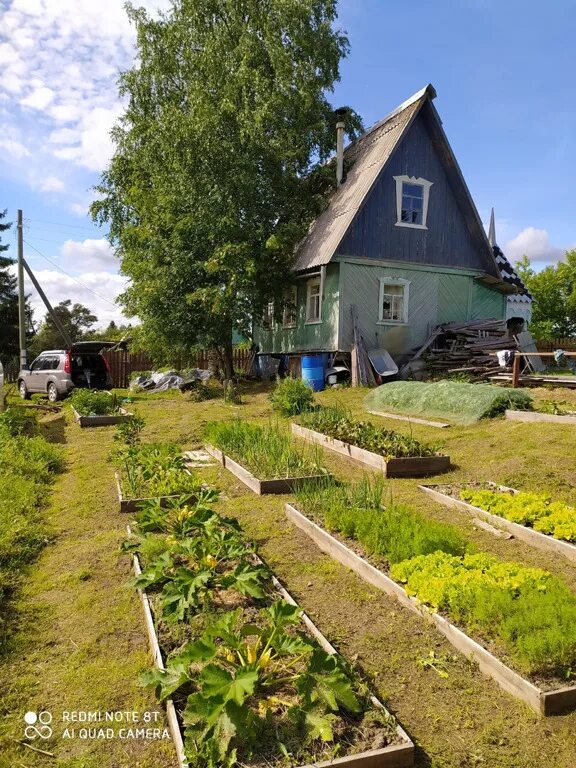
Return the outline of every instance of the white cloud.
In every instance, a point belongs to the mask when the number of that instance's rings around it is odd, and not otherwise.
[[[12,139],[4,139],[0,138],[0,148],[4,149],[11,155],[16,159],[20,159],[24,157],[29,157],[31,154],[29,150],[20,142]]]
[[[80,203],[74,203],[69,206],[69,210],[76,215],[80,217],[84,217],[88,215],[89,210],[88,206]]]
[[[112,319],[118,324],[130,322],[128,318],[122,314],[121,308],[114,304],[116,297],[126,288],[127,278],[105,271],[88,271],[81,274],[75,279],[52,269],[37,269],[33,272],[53,306],[69,298],[74,303],[80,303],[89,308],[98,318],[98,322],[94,327],[105,327]],[[40,322],[46,314],[46,308],[33,286],[26,277],[25,285],[26,293],[30,295],[30,303],[34,313],[34,319],[36,323]],[[11,268],[14,273],[16,268]]]
[[[2,0],[2,34],[0,38],[0,100],[8,106],[8,131],[1,132],[0,136],[16,141],[14,130],[20,131],[19,145],[29,149],[30,156],[12,146],[14,158],[31,157],[27,165],[16,169],[21,178],[27,178],[31,183],[44,174],[48,162],[52,172],[63,164],[99,171],[106,167],[113,149],[108,133],[123,109],[116,85],[119,72],[130,67],[134,60],[135,31],[120,0]],[[170,0],[139,0],[138,4],[154,12],[159,7],[166,11],[170,6]],[[56,170],[55,176],[67,175]]]
[[[112,247],[108,241],[102,238],[100,239],[86,239],[82,241],[67,240],[61,247],[61,254],[66,263],[67,270],[71,270],[83,272],[94,271],[117,268],[119,264]]]
[[[527,227],[506,243],[504,251],[508,258],[514,261],[518,261],[524,255],[528,256],[531,262],[538,263],[554,263],[563,258],[564,254],[567,249],[555,246],[551,244],[547,230],[533,227]]]
[[[19,101],[24,106],[39,110],[43,110],[53,101],[55,94],[51,89],[44,86],[36,88],[32,91],[24,98]]]
[[[54,176],[48,176],[40,181],[39,188],[44,192],[61,192],[65,190],[65,186],[62,180]]]

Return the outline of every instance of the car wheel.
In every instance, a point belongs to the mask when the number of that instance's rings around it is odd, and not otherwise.
[[[59,399],[59,394],[56,386],[53,382],[48,385],[47,392],[48,400],[53,403]]]
[[[29,394],[24,381],[20,381],[18,386],[20,397],[25,400],[30,398],[30,394]]]

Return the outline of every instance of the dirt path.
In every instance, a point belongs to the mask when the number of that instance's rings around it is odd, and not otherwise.
[[[159,712],[156,728],[165,728],[164,717],[151,692],[137,687],[138,672],[149,664],[148,647],[140,604],[134,592],[126,584],[130,575],[128,558],[118,556],[126,521],[116,510],[112,467],[107,462],[113,428],[83,429],[71,423],[62,432],[69,470],[56,480],[47,514],[54,537],[31,568],[18,604],[20,620],[12,651],[0,665],[0,711],[6,715],[0,727],[0,768],[57,766],[63,768],[174,768],[176,763],[171,740],[132,738],[127,729],[142,728],[144,724],[126,722],[134,717],[123,715],[123,722],[62,722],[63,712],[131,712],[142,718],[145,712]],[[31,744],[55,756],[37,753],[15,742],[24,737],[24,713],[44,711],[51,712],[53,736],[46,740],[36,738]],[[112,739],[109,731],[82,734],[81,727],[112,729]],[[73,738],[64,737],[65,726],[75,729]]]

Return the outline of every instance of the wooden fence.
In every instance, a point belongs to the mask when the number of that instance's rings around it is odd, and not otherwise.
[[[536,342],[538,351],[543,352],[553,352],[558,349],[561,349],[565,351],[576,351],[576,337],[570,338],[561,338],[550,340],[541,340]]]
[[[131,374],[137,371],[145,371],[154,370],[155,366],[150,357],[145,353],[133,353],[120,350],[103,352],[109,364],[114,387],[123,388],[128,387]],[[199,350],[198,352],[189,356],[184,360],[176,360],[173,365],[175,370],[194,368],[207,369],[209,364],[209,350]],[[233,363],[235,369],[244,369],[251,355],[250,350],[234,348],[233,353]]]

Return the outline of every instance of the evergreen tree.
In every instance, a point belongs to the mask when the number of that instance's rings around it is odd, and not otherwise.
[[[2,244],[2,235],[10,229],[13,224],[1,221],[6,217],[7,210],[0,212],[0,358],[3,363],[19,358],[18,313],[18,303],[17,280],[9,269],[16,262],[4,254],[10,249],[8,244]]]

